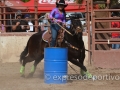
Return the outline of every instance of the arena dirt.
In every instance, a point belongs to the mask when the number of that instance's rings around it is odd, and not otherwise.
[[[19,70],[21,65],[19,64],[21,63],[0,63],[0,90],[120,90],[120,69],[106,69],[96,68],[89,66],[87,66],[88,70],[93,74],[97,76],[97,75],[99,76],[98,80],[71,80],[66,84],[57,84],[59,85],[53,84],[49,84],[49,85],[44,83],[44,78],[43,71],[44,65],[43,67],[43,62],[39,64],[35,73],[33,77],[34,78],[24,78],[20,77]],[[31,68],[33,63],[28,63],[26,66],[25,73],[26,77],[30,71]],[[105,77],[103,81],[100,76],[104,76],[105,75],[109,75],[115,78],[110,79],[109,77],[107,80]],[[70,75],[75,74],[77,73],[74,71],[69,67],[68,72]],[[74,67],[79,73],[79,68],[73,65],[71,66]]]

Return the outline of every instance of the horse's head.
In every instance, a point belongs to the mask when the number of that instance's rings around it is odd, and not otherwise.
[[[79,15],[77,14],[73,14],[75,15],[70,16],[71,23],[71,27],[70,32],[74,35],[76,35],[78,39],[81,37],[82,37],[82,33],[83,29],[82,31],[82,26]]]

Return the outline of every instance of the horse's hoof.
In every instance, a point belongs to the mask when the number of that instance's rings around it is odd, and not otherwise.
[[[26,77],[28,78],[32,78],[33,77],[33,73],[31,73]]]
[[[25,75],[21,75],[21,77],[25,78]]]

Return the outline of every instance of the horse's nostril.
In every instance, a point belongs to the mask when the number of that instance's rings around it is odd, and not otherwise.
[[[79,27],[76,28],[80,33],[81,29],[80,27]]]
[[[81,29],[78,25],[77,29]]]
[[[77,34],[82,32],[81,28],[77,28],[75,32]]]

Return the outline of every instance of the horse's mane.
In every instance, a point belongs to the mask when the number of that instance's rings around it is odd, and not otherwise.
[[[70,17],[71,21],[71,25],[72,24],[76,26],[80,26],[83,32],[83,27],[80,19],[79,16],[76,15],[75,17]]]
[[[83,46],[82,37],[82,31],[79,35],[80,35],[80,37],[78,40],[78,35],[76,34],[75,33],[76,27],[80,26],[82,30],[82,24],[79,18],[78,17],[74,18],[70,17],[71,23],[72,24],[70,29],[68,30],[74,35],[72,36],[65,32],[64,36],[64,40],[68,42],[72,45],[76,47],[81,48]]]

